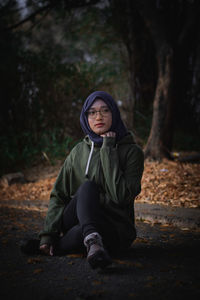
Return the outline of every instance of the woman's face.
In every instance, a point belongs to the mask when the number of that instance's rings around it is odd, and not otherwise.
[[[108,132],[111,127],[112,123],[112,114],[106,103],[102,100],[100,99],[96,99],[93,104],[88,111],[88,122],[90,127],[92,131],[99,135],[101,135],[107,132]]]

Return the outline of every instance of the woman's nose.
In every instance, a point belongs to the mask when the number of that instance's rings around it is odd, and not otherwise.
[[[102,115],[101,112],[97,111],[96,114],[96,118],[97,120],[102,119]]]

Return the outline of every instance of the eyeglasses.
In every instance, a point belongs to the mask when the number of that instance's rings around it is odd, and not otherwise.
[[[98,111],[96,110],[91,110],[87,111],[87,114],[88,118],[95,119],[97,117],[97,113],[100,113],[102,117],[107,117],[111,112],[109,108],[103,108]]]

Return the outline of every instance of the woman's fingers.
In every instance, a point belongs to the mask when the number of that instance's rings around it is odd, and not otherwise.
[[[51,257],[52,255],[53,257],[53,246],[51,244],[50,249],[50,253],[49,251]]]
[[[40,246],[40,249],[44,254],[53,256],[53,246],[48,244],[44,244]]]
[[[117,135],[115,134],[117,133],[111,131],[107,132],[101,135],[103,137],[114,137]]]
[[[40,249],[43,253],[48,255],[49,253],[50,248],[48,244],[44,244],[40,246]]]

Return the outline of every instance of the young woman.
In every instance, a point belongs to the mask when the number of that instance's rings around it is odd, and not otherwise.
[[[53,255],[57,253],[68,253],[76,251],[83,251],[87,248],[87,259],[92,268],[104,267],[111,263],[109,254],[117,250],[124,249],[130,246],[135,238],[136,234],[134,223],[134,198],[140,193],[141,187],[141,179],[143,171],[144,159],[142,150],[136,145],[132,133],[128,132],[121,119],[119,110],[116,103],[108,93],[101,91],[96,91],[87,98],[82,109],[80,119],[81,126],[86,136],[83,141],[76,145],[69,154],[58,176],[50,196],[50,201],[43,231],[40,232],[40,251],[48,255]]]

